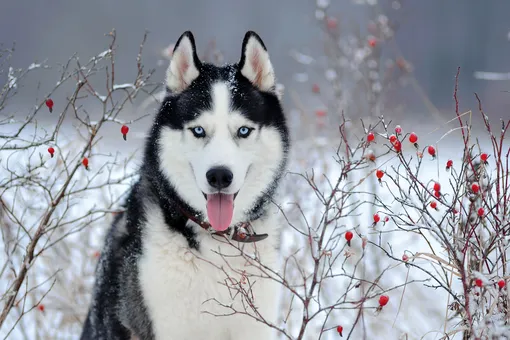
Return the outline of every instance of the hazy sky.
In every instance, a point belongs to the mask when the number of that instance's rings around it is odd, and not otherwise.
[[[0,41],[7,46],[16,41],[17,49],[13,62],[15,66],[25,67],[35,60],[48,59],[49,65],[63,62],[74,52],[85,58],[103,50],[109,41],[103,35],[115,27],[118,34],[118,63],[119,77],[132,77],[134,59],[145,28],[151,31],[145,52],[145,62],[148,68],[157,68],[156,79],[163,80],[164,66],[156,66],[161,48],[174,41],[185,30],[193,30],[199,50],[203,50],[207,42],[214,38],[229,61],[237,61],[240,54],[241,41],[246,30],[253,29],[261,35],[270,51],[279,80],[288,88],[293,86],[292,74],[303,69],[288,56],[291,49],[301,49],[313,53],[322,50],[321,31],[314,18],[315,0],[259,0],[255,1],[223,0],[164,1],[158,0],[96,0],[80,1],[58,0],[0,0]],[[508,39],[510,1],[444,0],[403,0],[402,10],[395,17],[400,23],[396,39],[397,46],[405,57],[413,63],[418,82],[434,104],[440,108],[451,108],[452,102],[453,77],[458,66],[462,66],[461,91],[466,107],[474,104],[472,92],[480,92],[491,109],[507,107],[510,95],[502,91],[510,90],[510,82],[476,81],[471,74],[478,69],[490,71],[510,72],[510,43]],[[370,6],[354,6],[349,0],[333,1],[332,14],[338,15],[342,24],[349,22],[350,27],[364,25],[363,14],[369,15]],[[410,105],[419,110],[424,106],[419,95],[411,97]],[[383,7],[390,8],[391,0],[379,0]]]

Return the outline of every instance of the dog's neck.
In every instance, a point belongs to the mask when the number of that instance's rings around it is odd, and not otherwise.
[[[175,190],[166,180],[155,180],[149,176],[145,177],[141,181],[145,180],[151,192],[149,199],[159,206],[163,214],[166,224],[172,229],[182,234],[187,240],[190,247],[198,249],[197,235],[193,228],[187,224],[190,220],[198,225],[213,236],[219,236],[240,242],[249,243],[261,241],[269,236],[266,234],[256,234],[252,227],[251,223],[264,215],[264,206],[261,205],[254,208],[247,221],[239,223],[228,228],[224,231],[217,231],[212,228],[210,224],[203,219],[201,214],[180,199]]]

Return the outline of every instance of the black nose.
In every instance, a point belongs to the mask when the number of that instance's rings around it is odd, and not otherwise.
[[[206,176],[208,183],[213,187],[219,190],[228,187],[232,183],[233,179],[233,173],[228,169],[224,167],[215,167],[207,171]]]

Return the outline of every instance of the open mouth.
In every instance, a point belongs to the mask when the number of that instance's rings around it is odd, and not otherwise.
[[[206,205],[208,218],[210,224],[212,228],[218,231],[223,231],[227,229],[230,225],[232,221],[233,215],[234,205],[234,201],[237,196],[238,192],[234,194],[215,193],[211,194],[207,194],[203,193],[207,201]]]

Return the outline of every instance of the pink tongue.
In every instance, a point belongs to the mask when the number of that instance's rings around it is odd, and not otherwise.
[[[218,231],[223,231],[227,229],[230,225],[232,220],[233,214],[234,204],[233,206],[234,195],[230,195],[224,194],[218,193],[220,194],[211,194],[207,195],[207,211],[209,222],[214,229]]]

